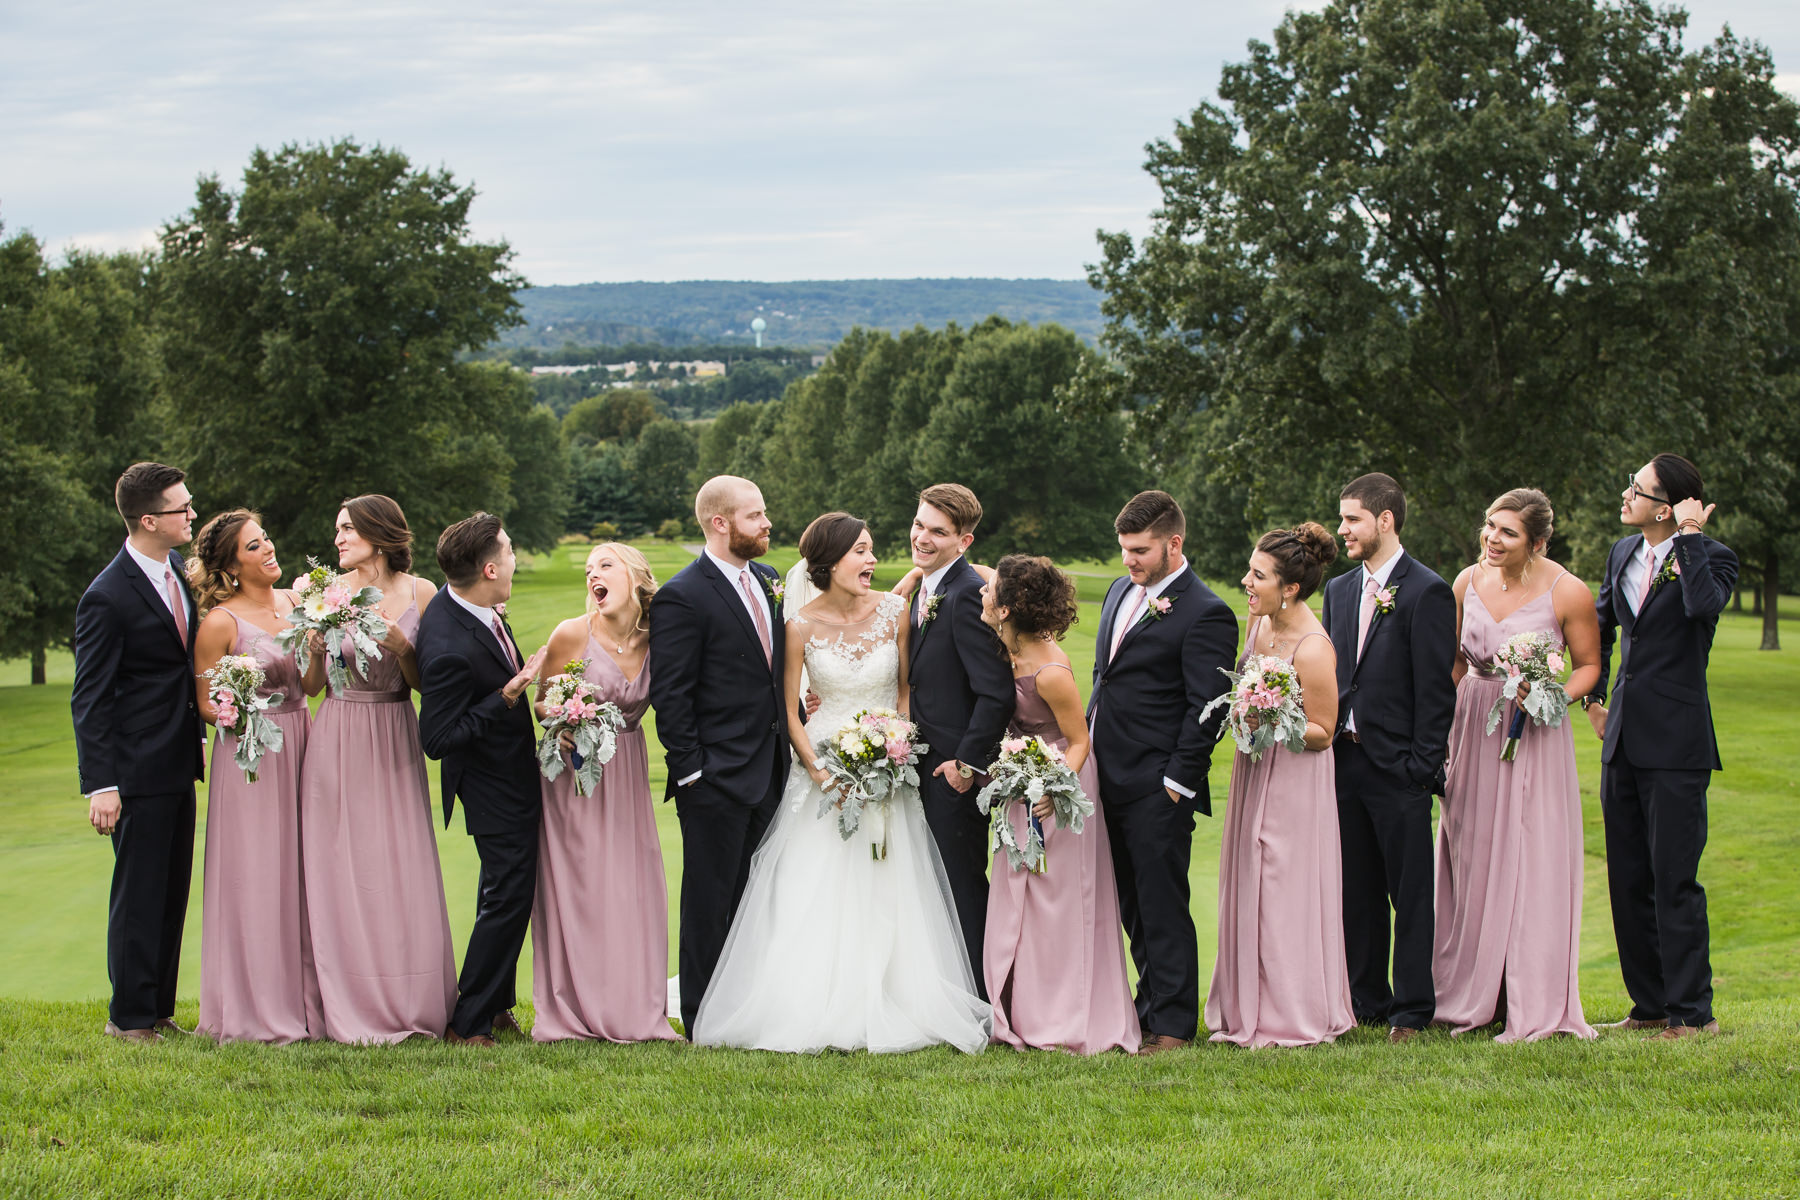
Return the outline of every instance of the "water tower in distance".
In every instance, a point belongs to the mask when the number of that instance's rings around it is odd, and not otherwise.
[[[767,325],[766,321],[760,316],[753,319],[750,328],[754,332],[756,341],[756,347],[760,349],[763,344],[762,337]]]

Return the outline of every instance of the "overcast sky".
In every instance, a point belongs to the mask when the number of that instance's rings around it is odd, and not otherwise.
[[[477,187],[476,233],[508,239],[533,283],[714,278],[771,280],[929,276],[1078,277],[1095,255],[1096,228],[1142,230],[1157,197],[1141,169],[1144,145],[1214,92],[1222,63],[1242,59],[1247,39],[1266,38],[1290,4],[1275,0],[913,0],[909,3],[720,3],[710,0],[467,3],[462,0],[273,0],[228,4],[0,0],[0,223],[33,232],[53,246],[140,246],[191,203],[198,175],[237,179],[253,147],[351,137],[396,147]],[[1770,47],[1787,89],[1800,95],[1800,4],[1792,0],[1709,0],[1691,5],[1690,45],[1725,25]]]

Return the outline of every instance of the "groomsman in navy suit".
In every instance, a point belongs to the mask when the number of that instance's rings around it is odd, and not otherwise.
[[[1391,1042],[1406,1042],[1429,1024],[1436,1010],[1432,971],[1434,863],[1431,824],[1432,795],[1442,795],[1455,698],[1451,672],[1457,643],[1455,596],[1442,578],[1405,552],[1398,538],[1405,519],[1405,495],[1393,477],[1374,472],[1355,479],[1341,491],[1339,533],[1360,569],[1338,576],[1324,588],[1322,618],[1336,650],[1340,705],[1334,752],[1343,874],[1343,915],[1353,1011],[1359,1023],[1389,1025]],[[1392,912],[1392,982],[1390,987],[1390,903]]]
[[[1223,671],[1234,664],[1239,635],[1236,614],[1197,577],[1181,553],[1186,519],[1178,503],[1164,491],[1148,491],[1133,498],[1114,520],[1126,575],[1109,586],[1098,630],[1093,682],[1087,713],[1124,925],[1139,976],[1136,1006],[1144,1038],[1143,1053],[1185,1046],[1196,1035],[1201,1007],[1197,935],[1190,911],[1189,867],[1196,812],[1211,815],[1207,775],[1224,712],[1201,723],[1200,712],[1230,685]]]
[[[1622,493],[1621,522],[1638,530],[1615,543],[1608,558],[1596,606],[1601,630],[1600,683],[1582,702],[1597,734],[1603,738],[1601,797],[1606,836],[1609,889],[1621,969],[1633,1008],[1615,1028],[1660,1029],[1659,1037],[1676,1038],[1718,1030],[1713,1015],[1706,897],[1696,875],[1707,832],[1706,796],[1711,772],[1721,768],[1705,678],[1717,621],[1735,586],[1739,562],[1731,550],[1702,532],[1715,507],[1704,503],[1701,476],[1693,463],[1676,454],[1660,454],[1633,474]],[[1607,685],[1615,641],[1621,656],[1608,710]]]
[[[451,1042],[491,1046],[494,1030],[522,1033],[511,1011],[516,1001],[516,971],[535,896],[541,803],[532,711],[526,694],[543,661],[544,647],[524,658],[504,617],[517,559],[499,517],[480,512],[443,530],[435,554],[447,581],[422,614],[415,643],[420,673],[420,735],[424,753],[441,761],[441,792],[447,826],[458,796],[481,863],[476,916],[458,980],[458,999],[444,1038]]]
[[[658,590],[650,610],[650,697],[667,762],[669,799],[674,799],[684,841],[678,959],[681,1018],[691,1041],[698,1009],[711,980],[748,878],[751,858],[777,811],[789,764],[783,672],[785,626],[776,594],[778,575],[756,560],[767,553],[771,529],[760,490],[748,479],[720,475],[705,482],[696,496],[696,518],[705,534],[706,549]]]
[[[116,558],[94,579],[78,604],[74,636],[75,674],[71,702],[82,790],[89,800],[89,822],[99,834],[110,835],[115,856],[108,917],[107,962],[112,988],[106,1034],[131,1041],[160,1042],[163,1031],[182,1032],[173,1022],[180,950],[191,877],[196,811],[194,783],[203,776],[203,737],[193,672],[193,635],[198,619],[177,548],[191,541],[195,511],[180,468],[142,462],[127,468],[115,486],[115,502],[129,534]]]
[[[959,484],[936,484],[921,491],[910,534],[912,561],[925,573],[912,603],[908,677],[911,715],[929,749],[921,765],[923,810],[943,863],[978,992],[985,997],[983,954],[989,885],[988,820],[975,805],[975,776],[991,765],[1015,708],[1013,673],[997,636],[982,620],[982,579],[965,558],[983,511],[973,491]]]

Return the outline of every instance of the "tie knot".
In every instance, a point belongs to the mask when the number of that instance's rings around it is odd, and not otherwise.
[[[1365,594],[1372,596],[1376,594],[1380,589],[1380,584],[1376,577],[1372,575],[1366,575],[1365,580]]]

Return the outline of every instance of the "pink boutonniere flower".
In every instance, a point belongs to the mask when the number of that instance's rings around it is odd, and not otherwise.
[[[1671,551],[1666,557],[1660,570],[1652,581],[1650,590],[1652,594],[1664,584],[1678,579],[1681,573],[1675,553]]]
[[[1166,597],[1159,596],[1149,599],[1147,605],[1145,619],[1160,620],[1169,613],[1172,607],[1172,600]]]
[[[781,580],[764,577],[765,587],[775,604],[779,605],[784,601],[785,587]]]
[[[1398,586],[1378,588],[1375,596],[1376,612],[1382,614],[1390,614],[1394,611]]]
[[[941,598],[941,593],[933,595],[927,600],[921,620],[921,628],[935,618]]]

